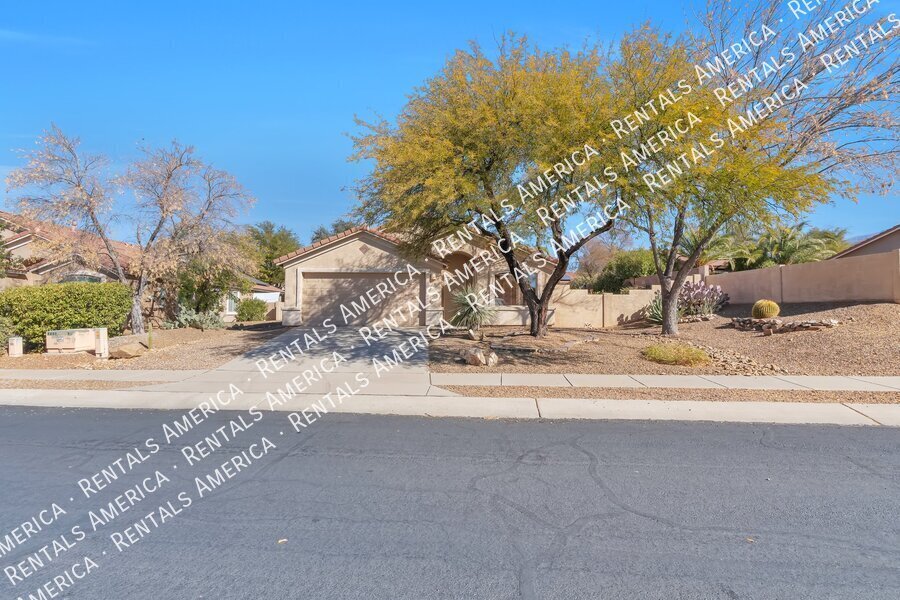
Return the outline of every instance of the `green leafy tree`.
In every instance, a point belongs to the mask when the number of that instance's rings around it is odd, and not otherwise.
[[[286,227],[277,225],[267,220],[248,227],[248,234],[258,248],[258,277],[268,283],[279,286],[284,286],[284,269],[274,264],[274,260],[297,249],[301,246],[299,239],[295,233]]]
[[[596,292],[620,293],[627,287],[626,280],[633,278],[646,276],[654,274],[653,252],[646,249],[635,249],[617,253],[604,268],[600,275],[588,286]]]
[[[352,219],[338,218],[329,225],[327,226],[321,225],[315,229],[311,237],[311,242],[313,243],[360,225],[361,223],[357,220]]]
[[[739,39],[745,19],[730,5],[714,3],[708,16],[709,35],[682,39],[667,38],[648,26],[624,38],[615,67],[609,71],[623,115],[679,88],[686,81],[693,89],[673,106],[655,113],[618,138],[629,155],[646,151],[646,142],[692,114],[700,121],[626,174],[619,183],[624,200],[634,207],[625,218],[649,239],[662,290],[663,334],[678,334],[677,298],[690,270],[720,231],[729,226],[754,227],[774,224],[785,218],[797,218],[834,193],[851,195],[859,188],[848,183],[848,172],[881,186],[874,174],[889,161],[895,150],[873,142],[873,133],[893,127],[892,107],[883,102],[898,67],[878,52],[861,72],[845,67],[841,72],[822,75],[823,69],[816,66],[819,48],[774,73],[761,66],[786,40],[796,39],[796,30],[739,60],[740,66],[708,72],[701,82],[696,66],[721,54],[720,40]],[[748,10],[758,28],[760,19],[784,35],[779,18],[795,27],[796,18],[785,18],[786,3],[758,0]],[[734,83],[734,77],[756,67],[767,76],[738,98],[722,102],[713,91]],[[756,115],[764,100],[791,85],[792,101],[746,123],[748,115]],[[685,234],[694,231],[690,255],[680,256]],[[660,182],[660,173],[671,175],[663,186],[652,187],[647,180]],[[796,80],[807,87],[798,92]],[[861,118],[867,112],[876,119]]]
[[[605,58],[597,48],[544,52],[522,38],[504,37],[494,57],[487,55],[476,43],[452,55],[441,71],[413,91],[395,123],[357,121],[364,133],[354,138],[357,160],[372,162],[372,172],[356,185],[366,222],[387,224],[388,228],[408,234],[407,250],[415,255],[430,251],[433,241],[464,229],[482,236],[499,248],[505,266],[521,291],[529,313],[531,336],[546,335],[550,298],[576,252],[614,224],[598,211],[602,205],[615,201],[608,179],[602,171],[592,172],[592,165],[606,163],[601,154],[607,151],[598,136],[602,124],[611,118],[611,90],[600,75]],[[527,246],[535,246],[555,262],[543,289],[533,287],[526,261],[534,253]],[[579,152],[578,164],[561,165],[575,150]],[[582,223],[582,232],[573,232]]]

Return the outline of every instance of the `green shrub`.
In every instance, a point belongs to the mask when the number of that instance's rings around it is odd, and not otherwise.
[[[648,248],[618,252],[605,266],[603,270],[590,287],[596,293],[622,293],[626,287],[626,279],[651,275],[656,273],[652,253]]]
[[[11,319],[4,317],[0,317],[0,353],[8,351],[8,339],[16,335],[15,327]]]
[[[211,311],[198,312],[186,305],[180,304],[178,309],[178,313],[173,324],[174,328],[194,328],[202,330],[224,328],[225,324],[221,317],[217,312]]]
[[[653,362],[670,365],[693,366],[708,363],[710,359],[709,355],[703,350],[689,345],[678,343],[662,343],[652,345],[644,349],[642,352],[643,357]]]
[[[46,332],[51,330],[106,327],[111,337],[122,333],[132,305],[132,293],[129,287],[120,283],[63,283],[13,288],[0,293],[0,316],[11,321],[17,334],[22,336],[27,344],[43,349]]]
[[[473,289],[467,288],[456,291],[452,293],[452,301],[459,308],[450,320],[451,325],[476,330],[493,322],[496,316],[496,308],[482,304],[473,304],[468,301],[467,296],[471,294],[477,294]]]
[[[263,300],[254,298],[240,300],[237,308],[236,319],[239,322],[245,322],[260,321],[264,320],[268,311],[267,303]]]

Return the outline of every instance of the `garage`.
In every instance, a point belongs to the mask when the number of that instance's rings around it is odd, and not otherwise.
[[[417,326],[420,322],[418,311],[412,315],[407,307],[409,302],[417,302],[420,286],[415,284],[406,285],[385,296],[369,292],[376,289],[376,285],[384,282],[393,276],[393,273],[302,273],[302,299],[301,310],[303,322],[312,325],[323,322],[327,318],[331,318],[333,323],[338,326],[358,326],[378,321],[390,315],[392,311],[396,311],[395,318],[399,316],[398,324],[402,326]],[[355,318],[346,323],[341,307],[342,303]]]
[[[432,257],[425,257],[412,261],[401,255],[399,239],[378,229],[360,226],[321,240],[279,258],[274,261],[285,269],[283,324],[318,326],[327,318],[336,326],[359,326],[380,321],[387,317],[396,318],[398,326],[413,327],[425,325],[429,314],[441,316],[440,294],[425,311],[421,307],[426,297],[426,281],[438,285],[443,263]],[[350,311],[346,321],[342,305]],[[416,307],[410,311],[410,302]]]

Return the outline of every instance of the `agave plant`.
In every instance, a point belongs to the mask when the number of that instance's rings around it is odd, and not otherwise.
[[[491,306],[480,303],[471,303],[468,298],[476,293],[472,288],[468,287],[453,292],[451,296],[453,303],[459,308],[450,320],[450,323],[455,326],[476,330],[493,322],[496,316],[496,308]]]
[[[647,321],[656,324],[662,324],[664,319],[663,314],[662,298],[660,293],[657,292],[651,302],[644,310]],[[683,309],[679,302],[677,309],[679,318],[684,315]]]

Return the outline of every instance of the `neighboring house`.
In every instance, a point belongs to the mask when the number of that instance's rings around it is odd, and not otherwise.
[[[457,273],[464,284],[454,286],[452,292],[464,287],[485,291],[497,311],[496,325],[524,325],[528,323],[528,312],[522,301],[521,291],[509,275],[507,265],[502,259],[477,272],[473,269],[465,273],[466,264],[479,253],[489,251],[490,243],[476,237],[460,245],[456,251],[445,257],[430,256],[410,261],[399,254],[401,239],[378,229],[360,225],[275,259],[275,263],[284,267],[286,276],[283,321],[286,325],[308,324],[315,325],[330,317],[335,325],[360,325],[391,317],[404,327],[438,323],[441,317],[449,320],[459,308],[452,302],[451,291],[444,283],[444,273]],[[540,290],[555,266],[555,261],[547,257],[545,265],[537,265],[523,249],[523,262],[533,268],[532,283]],[[417,272],[409,282],[407,265],[412,265]],[[395,279],[396,271],[402,274]]]
[[[10,255],[14,262],[13,267],[7,269],[4,277],[0,278],[0,290],[25,285],[39,285],[45,283],[76,281],[101,282],[117,280],[113,264],[105,252],[102,240],[96,236],[46,223],[38,223],[22,216],[0,211],[0,244]],[[63,243],[74,248],[80,248],[84,253],[98,256],[100,266],[96,269],[86,267],[86,260],[74,252],[68,259],[50,261],[42,255],[41,245]],[[128,263],[129,258],[134,255],[134,249],[129,243],[113,241],[124,268]]]
[[[900,224],[896,225],[870,237],[830,257],[830,259],[835,259],[881,253],[900,249]]]
[[[280,304],[283,294],[283,290],[253,277],[244,275],[244,277],[251,285],[249,291],[244,291],[236,289],[230,291],[224,298],[221,316],[224,322],[229,323],[234,322],[236,318],[238,305],[241,300],[252,298],[265,301],[269,308],[267,320],[280,320]]]

